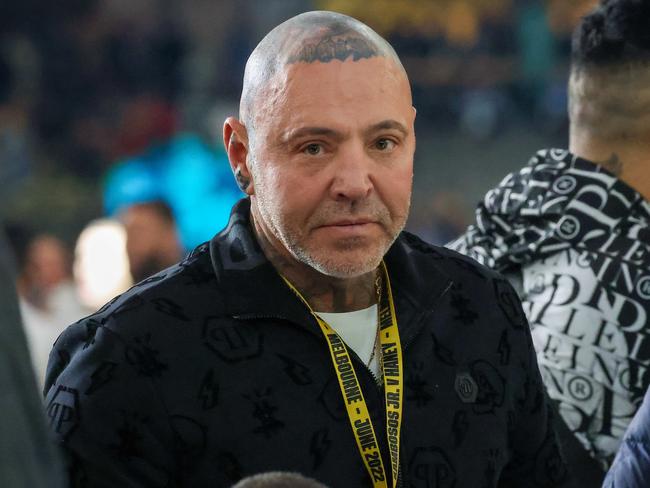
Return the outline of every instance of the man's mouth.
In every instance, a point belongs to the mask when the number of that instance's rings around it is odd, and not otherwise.
[[[330,223],[324,225],[327,226],[335,226],[339,227],[352,226],[360,226],[375,223],[372,219],[346,219],[344,220],[337,221]]]

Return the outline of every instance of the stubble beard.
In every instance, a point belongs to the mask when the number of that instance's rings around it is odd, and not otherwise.
[[[286,223],[277,210],[278,206],[264,198],[260,199],[258,194],[258,212],[274,236],[296,261],[300,262],[312,268],[322,274],[333,278],[346,279],[357,277],[373,271],[377,268],[388,250],[404,227],[406,218],[395,227],[386,208],[373,212],[384,231],[382,238],[382,244],[372,242],[370,246],[364,242],[368,238],[349,238],[337,244],[336,249],[315,248],[305,244],[307,234]],[[307,232],[317,226],[310,223],[304,227]],[[340,216],[347,212],[328,212]],[[313,220],[327,222],[327,219],[317,218]]]
[[[251,169],[257,190],[255,195],[257,212],[271,233],[291,255],[296,260],[327,276],[342,279],[354,278],[375,270],[379,265],[387,252],[405,226],[411,203],[411,195],[409,191],[404,213],[395,224],[387,207],[382,203],[365,203],[365,208],[358,208],[364,204],[357,205],[352,211],[346,211],[343,207],[327,209],[305,226],[307,231],[315,226],[333,221],[328,216],[335,216],[339,218],[344,215],[352,217],[361,215],[374,217],[384,231],[384,245],[373,253],[367,248],[363,249],[360,238],[351,238],[339,248],[345,248],[345,244],[349,245],[350,252],[359,253],[366,257],[355,262],[343,261],[320,255],[318,250],[309,249],[304,243],[306,233],[294,230],[291,225],[285,225],[285,219],[281,218],[280,206],[267,196],[273,193],[264,180],[258,173],[257,161],[253,159],[251,151]],[[335,252],[346,252],[343,250]]]
[[[289,251],[295,258],[311,267],[322,274],[332,277],[342,279],[347,279],[357,277],[369,273],[377,268],[389,246],[376,252],[370,253],[359,247],[353,242],[348,243],[352,253],[362,253],[363,258],[355,261],[342,259],[338,260],[334,257],[330,257],[319,255],[300,245],[297,241],[293,241],[286,239],[287,242],[286,246]],[[339,252],[345,253],[345,249]]]

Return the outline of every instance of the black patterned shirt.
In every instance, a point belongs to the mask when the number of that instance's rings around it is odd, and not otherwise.
[[[71,326],[58,340],[52,353],[47,379],[47,409],[53,430],[66,452],[75,487],[229,487],[243,477],[267,471],[298,471],[333,488],[371,486],[348,421],[326,342],[315,320],[266,260],[249,228],[249,200],[243,200],[234,210],[228,227],[177,265],[143,281],[91,316]],[[501,276],[452,251],[429,246],[411,234],[402,233],[385,258],[391,280],[404,359],[404,403],[400,462],[402,487],[453,487],[560,486],[566,471],[558,450],[526,320],[514,289]],[[353,351],[352,358],[378,438],[386,469],[390,470],[383,389]]]

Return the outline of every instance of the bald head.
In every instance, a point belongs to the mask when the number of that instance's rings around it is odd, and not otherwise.
[[[339,13],[323,11],[314,11],[298,15],[282,23],[266,35],[251,54],[246,65],[240,107],[240,118],[250,133],[254,128],[253,114],[257,112],[256,106],[260,93],[265,89],[273,89],[274,84],[283,74],[289,66],[301,63],[328,63],[336,61],[356,61],[378,57],[387,58],[406,76],[404,69],[396,53],[389,43],[366,25],[351,17]]]

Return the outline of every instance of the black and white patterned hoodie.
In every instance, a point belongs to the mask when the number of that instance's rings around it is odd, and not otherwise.
[[[464,235],[448,245],[503,273],[517,283],[532,330],[540,368],[550,397],[557,402],[562,418],[593,457],[606,465],[612,461],[624,432],[638,407],[650,382],[650,203],[632,188],[602,168],[565,150],[551,149],[539,151],[522,170],[507,176],[498,187],[488,192],[476,212],[476,224],[470,226]]]

